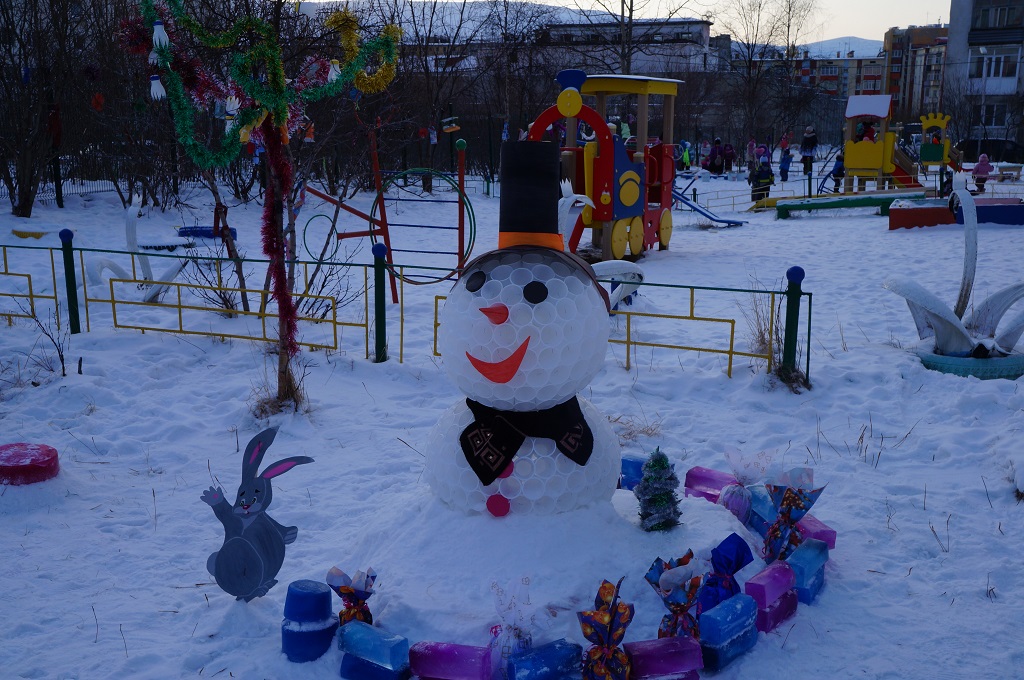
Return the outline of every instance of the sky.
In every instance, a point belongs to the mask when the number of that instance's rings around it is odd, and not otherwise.
[[[847,0],[819,0],[819,20],[821,24],[821,40],[849,36],[879,40],[883,38],[885,31],[894,26],[924,25],[941,21],[948,22],[949,14],[949,3],[938,3],[925,0],[860,0],[854,3]]]

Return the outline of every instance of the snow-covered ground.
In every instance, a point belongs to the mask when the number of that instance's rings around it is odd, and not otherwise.
[[[637,607],[625,641],[654,638],[664,607],[642,577],[654,559],[706,552],[734,530],[757,548],[759,540],[722,508],[696,498],[681,499],[684,527],[650,535],[639,530],[635,497],[618,490],[611,504],[545,516],[466,516],[438,502],[421,476],[426,437],[443,412],[462,397],[432,354],[433,298],[449,288],[444,284],[405,287],[404,363],[397,361],[397,306],[388,305],[392,360],[377,365],[364,358],[361,338],[348,329],[341,352],[303,352],[308,406],[259,421],[250,411],[274,370],[262,347],[250,341],[117,330],[100,317],[69,342],[67,378],[39,367],[49,344],[25,321],[0,329],[0,442],[48,443],[60,452],[61,474],[41,484],[0,488],[0,619],[4,624],[0,676],[16,678],[337,678],[340,651],[298,667],[280,652],[280,627],[287,582],[323,578],[333,564],[349,573],[372,566],[379,575],[370,606],[378,626],[409,638],[486,645],[496,618],[490,586],[529,576],[531,598],[553,615],[536,642],[565,637],[584,643],[574,612],[590,607],[601,580],[624,577],[622,596]],[[1024,507],[1014,499],[1014,459],[1020,468],[1024,404],[1020,381],[967,379],[931,372],[907,349],[918,339],[905,302],[880,286],[890,274],[908,275],[952,305],[959,286],[964,253],[962,230],[954,226],[888,232],[886,219],[861,210],[805,214],[781,222],[771,213],[729,213],[749,222],[738,228],[711,228],[689,213],[678,212],[670,250],[649,252],[640,262],[650,282],[737,288],[779,287],[787,267],[803,266],[813,301],[810,390],[795,394],[743,359],[727,378],[721,356],[638,348],[627,371],[621,346],[610,347],[603,370],[583,393],[609,419],[625,454],[644,455],[660,445],[681,475],[693,464],[728,470],[724,450],[769,454],[785,466],[808,465],[827,488],[812,512],[839,532],[822,593],[716,678],[1024,678]],[[207,556],[222,544],[222,529],[200,496],[212,483],[232,494],[240,477],[240,447],[268,424],[281,427],[266,461],[301,454],[316,459],[274,480],[273,518],[299,528],[273,591],[245,605],[219,590],[206,570]],[[112,193],[69,198],[65,210],[40,206],[31,221],[72,227],[81,248],[124,248],[123,212]],[[981,225],[976,298],[1021,280],[1022,228]],[[496,246],[498,200],[473,195],[478,224],[476,254]],[[678,290],[644,290],[635,310],[685,314],[689,298]],[[258,257],[259,205],[230,209],[242,249]],[[151,212],[139,220],[139,239],[159,238],[196,217]],[[28,242],[10,234],[22,221],[0,215],[0,244],[58,246],[55,235]],[[10,270],[43,262],[44,253],[7,249]],[[748,298],[740,296],[713,309],[740,319]],[[389,212],[424,217],[436,207],[419,205]],[[207,220],[212,211],[198,194],[193,201]],[[311,198],[303,216],[323,212]],[[425,246],[432,233],[402,243]],[[676,341],[685,344],[687,326],[678,326]],[[370,249],[364,245],[354,257],[365,263]]]

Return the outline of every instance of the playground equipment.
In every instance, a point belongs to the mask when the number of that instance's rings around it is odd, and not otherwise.
[[[898,148],[896,134],[890,131],[888,125],[892,104],[890,95],[852,95],[848,101],[845,116],[847,122],[845,131],[844,160],[846,171],[844,188],[847,193],[854,192],[854,178],[862,191],[868,178],[874,179],[879,189],[890,185],[905,188],[919,188],[923,186],[917,181],[917,167],[909,157]],[[879,127],[874,139],[855,139],[858,122],[865,125],[878,123]]]
[[[920,117],[922,125],[922,137],[919,155],[921,167],[927,172],[933,167],[939,168],[948,167],[954,171],[961,171],[963,154],[951,146],[950,140],[947,134],[947,130],[951,117],[940,113],[929,113]]]
[[[547,127],[565,118],[567,146],[562,147],[562,174],[572,182],[574,192],[588,196],[595,207],[585,206],[576,222],[568,242],[569,251],[576,252],[584,228],[591,228],[593,245],[600,247],[602,259],[623,259],[627,248],[634,257],[657,244],[661,250],[668,247],[672,230],[671,204],[675,169],[672,138],[674,102],[681,80],[617,75],[588,76],[581,70],[562,70],[556,78],[563,89],[555,104],[541,113],[530,127],[529,141],[542,141]],[[628,150],[621,136],[614,135],[606,121],[608,96],[632,95],[637,97],[637,149]],[[663,95],[663,130],[661,139],[648,137],[650,95]],[[577,142],[578,121],[583,121],[594,130],[595,139],[580,147]],[[595,108],[583,104],[583,94],[596,97]]]
[[[777,217],[781,219],[787,219],[793,211],[809,211],[828,209],[868,207],[878,207],[880,216],[888,216],[890,207],[896,199],[924,199],[926,194],[922,191],[916,192],[907,192],[871,193],[838,197],[837,196],[818,198],[786,200],[780,200],[776,203]]]
[[[459,140],[456,145],[458,152],[457,164],[458,172],[454,179],[447,174],[428,169],[418,168],[392,174],[384,181],[380,167],[375,131],[371,128],[369,132],[371,160],[376,194],[370,214],[346,204],[343,199],[330,196],[311,187],[305,188],[309,193],[335,207],[334,216],[316,215],[307,221],[306,228],[315,219],[329,219],[331,223],[328,241],[333,237],[339,240],[367,237],[375,244],[379,241],[387,247],[385,257],[388,267],[393,302],[398,303],[397,278],[414,285],[434,283],[455,277],[470,257],[475,239],[475,218],[471,204],[465,192],[465,140]],[[455,226],[388,221],[386,200],[457,204],[458,214]],[[452,250],[435,250],[400,248],[393,247],[391,227],[406,229],[431,229],[456,232],[456,240]],[[389,197],[388,192],[413,175],[437,178],[449,184],[456,194],[456,199],[437,199],[418,196],[401,198]],[[453,266],[445,268],[435,276],[401,274],[396,271],[393,258],[394,252],[411,254],[455,256]],[[341,209],[366,221],[369,228],[355,231],[338,231],[337,224]],[[324,259],[328,248],[326,243],[318,259]]]
[[[951,207],[949,199],[943,198],[900,201],[894,202],[889,213],[889,229],[937,226],[945,224],[964,224],[964,215],[962,206],[957,202]],[[975,198],[977,221],[983,223],[1010,225],[1024,225],[1024,201],[1019,198]]]
[[[673,185],[672,194],[672,198],[681,205],[713,222],[722,224],[726,226],[739,226],[746,223],[744,221],[719,217],[711,211],[701,206],[695,201],[687,198],[686,193],[698,178],[695,174],[690,182],[684,187],[680,189]]]

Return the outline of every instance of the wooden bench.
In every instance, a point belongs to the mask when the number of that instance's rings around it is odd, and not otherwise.
[[[997,177],[998,181],[1020,181],[1022,169],[1024,166],[1018,165],[1002,165],[997,167]]]
[[[926,197],[925,192],[902,192],[900,193],[870,194],[856,194],[819,198],[787,200],[779,200],[776,205],[778,219],[787,219],[792,211],[810,211],[828,209],[870,207],[878,207],[880,216],[889,216],[889,207],[896,199],[922,199]]]

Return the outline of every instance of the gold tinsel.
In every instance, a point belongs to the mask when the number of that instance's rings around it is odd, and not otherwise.
[[[359,55],[358,34],[359,26],[355,15],[348,9],[332,13],[325,22],[325,27],[340,32],[340,42],[343,52],[343,64],[351,64]],[[381,93],[395,77],[397,54],[394,61],[384,61],[373,75],[368,75],[364,69],[354,76],[354,86],[360,91],[367,94]],[[396,50],[402,35],[402,29],[393,25],[384,26],[382,33],[384,37],[389,38],[395,43]]]

